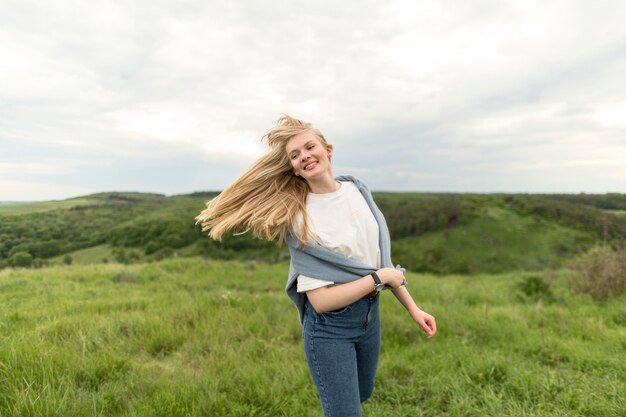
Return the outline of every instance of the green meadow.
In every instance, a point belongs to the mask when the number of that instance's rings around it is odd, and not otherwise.
[[[323,416],[305,360],[296,310],[284,293],[289,259],[285,247],[244,236],[226,236],[220,243],[207,238],[193,220],[216,191],[173,196],[112,191],[59,201],[0,204],[0,417],[59,416],[267,416]],[[364,406],[365,417],[440,416],[625,416],[626,404],[626,194],[578,195],[380,193],[373,194],[386,218],[393,241],[393,259],[408,269],[409,289],[420,306],[437,318],[439,332],[429,341],[389,292],[382,295],[383,344],[375,394]]]
[[[306,364],[297,313],[284,292],[288,264],[212,260],[190,257],[127,265],[117,263],[45,267],[38,269],[3,269],[0,278],[0,416],[151,416],[323,416]],[[623,416],[626,409],[626,306],[624,296],[598,301],[571,291],[572,272],[564,268],[535,272],[516,271],[497,274],[454,275],[407,273],[408,287],[419,305],[438,319],[438,334],[428,341],[389,292],[382,295],[383,344],[375,394],[364,406],[365,416]]]

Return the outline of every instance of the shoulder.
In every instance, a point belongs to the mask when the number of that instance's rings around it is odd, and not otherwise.
[[[336,177],[336,180],[346,182],[350,182],[354,184],[359,190],[365,190],[369,193],[369,190],[365,183],[356,177],[349,175],[344,175]]]
[[[355,195],[356,196],[360,197],[362,193],[361,192],[361,191],[355,183],[347,181],[343,182],[342,181],[342,185],[343,195],[348,198],[355,198]]]
[[[347,175],[336,177],[336,180],[345,182],[349,182],[353,183],[363,196],[368,200],[372,200],[373,198],[371,193],[368,187],[359,179],[353,176]]]

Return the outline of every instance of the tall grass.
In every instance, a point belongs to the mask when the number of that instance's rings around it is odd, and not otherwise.
[[[0,272],[0,416],[323,416],[305,362],[296,310],[282,291],[288,266],[245,263],[210,262],[197,259],[177,259],[148,264],[126,266],[117,264],[47,268],[40,270],[7,270]],[[626,347],[626,311],[622,298],[599,303],[584,295],[571,295],[565,287],[570,273],[564,271],[541,277],[551,286],[550,300],[528,298],[521,289],[529,274],[457,276],[408,275],[409,288],[422,308],[438,317],[439,334],[427,341],[390,293],[382,294],[383,345],[375,395],[364,406],[365,416],[619,416],[626,407],[626,367],[623,358]]]

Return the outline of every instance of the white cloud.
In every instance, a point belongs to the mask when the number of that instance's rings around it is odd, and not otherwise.
[[[590,115],[592,119],[607,128],[617,128],[626,129],[626,102],[616,103],[603,103],[598,105]]]
[[[132,182],[133,186],[154,191],[160,186],[149,179],[165,173],[183,189],[190,183],[217,190],[264,151],[259,140],[283,111],[316,123],[336,147],[337,174],[342,168],[366,177],[375,189],[498,190],[536,191],[553,190],[588,191],[625,190],[619,166],[624,156],[626,97],[626,57],[622,51],[626,36],[626,8],[621,1],[527,1],[421,2],[407,1],[286,2],[278,6],[249,1],[156,1],[84,3],[9,1],[0,3],[0,164],[4,181],[22,182],[26,176],[65,175],[66,184],[77,184],[83,165],[104,169],[115,160],[118,172],[134,172],[133,164],[141,166],[143,182]],[[79,186],[74,189],[103,189],[108,181],[105,174]],[[593,181],[579,181],[575,170],[594,167]],[[552,170],[541,182],[530,167]],[[180,167],[201,165],[200,178]],[[383,167],[388,176],[368,174],[371,166]],[[110,187],[124,184],[110,180]],[[174,182],[165,191],[174,192]]]
[[[60,200],[76,196],[89,194],[90,189],[86,187],[76,187],[54,182],[34,181],[6,180],[0,179],[0,201],[33,201]]]
[[[46,162],[37,162],[15,163],[0,162],[0,176],[7,177],[13,176],[18,177],[36,175],[53,175],[66,174],[72,170],[67,166],[67,161],[50,161]]]

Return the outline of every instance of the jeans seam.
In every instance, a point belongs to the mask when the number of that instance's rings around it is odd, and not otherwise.
[[[310,344],[310,348],[317,375],[319,382],[320,400],[321,398],[322,405],[325,411],[325,417],[332,417],[331,414],[330,405],[328,401],[319,365],[317,360],[315,351],[314,347],[315,345],[313,340],[315,336],[315,331],[317,323],[317,317],[314,317],[314,323],[313,328],[311,331]]]

